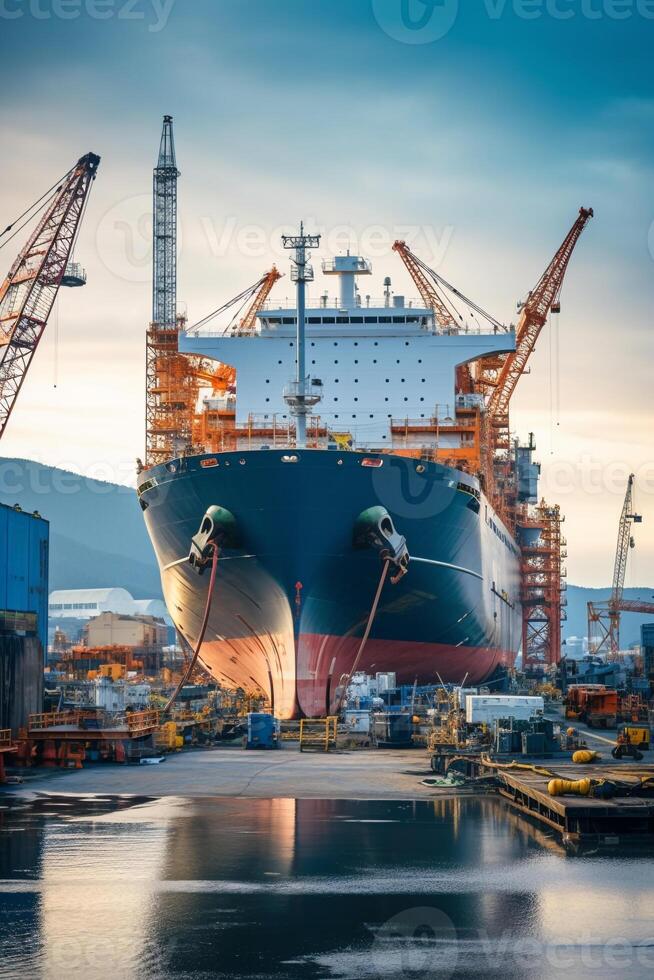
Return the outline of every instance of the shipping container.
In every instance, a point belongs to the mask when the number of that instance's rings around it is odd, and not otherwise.
[[[471,724],[489,724],[498,719],[514,718],[527,720],[544,711],[544,699],[540,696],[467,695],[466,700],[466,723]]]

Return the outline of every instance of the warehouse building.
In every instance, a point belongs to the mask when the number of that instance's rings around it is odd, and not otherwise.
[[[47,644],[48,598],[49,523],[37,513],[24,512],[21,508],[0,504],[0,729],[12,729],[13,733],[26,725],[29,714],[42,711],[44,656]]]

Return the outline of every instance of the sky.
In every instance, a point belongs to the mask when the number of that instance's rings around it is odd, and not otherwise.
[[[522,438],[534,431],[542,468],[542,492],[565,511],[569,581],[598,587],[610,583],[618,518],[628,472],[636,473],[636,502],[644,517],[628,566],[627,585],[654,583],[653,325],[654,221],[654,80],[650,66],[654,32],[654,0],[221,0],[0,0],[0,121],[4,150],[0,158],[0,223],[5,227],[89,149],[102,158],[75,255],[89,273],[85,289],[62,291],[3,441],[2,455],[26,457],[131,485],[144,440],[144,337],[151,310],[150,275],[151,182],[164,112],[174,115],[180,183],[179,303],[192,323],[258,279],[281,255],[278,237],[300,221],[323,234],[322,257],[349,246],[372,258],[374,295],[389,274],[396,292],[413,293],[391,242],[403,236],[426,262],[505,323],[516,320],[516,303],[536,283],[583,204],[596,211],[569,265],[558,326],[547,326],[512,403],[512,426]],[[14,260],[13,243],[0,251],[2,275]],[[276,296],[291,295],[288,276],[277,285]]]

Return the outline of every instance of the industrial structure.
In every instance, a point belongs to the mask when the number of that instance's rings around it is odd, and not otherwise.
[[[558,664],[561,656],[561,624],[565,617],[565,540],[561,532],[562,515],[558,506],[551,506],[542,501],[536,506],[529,506],[529,496],[519,499],[519,486],[530,478],[521,448],[510,436],[509,404],[549,315],[560,312],[560,297],[566,271],[575,246],[593,213],[592,209],[581,208],[578,216],[547,268],[521,307],[514,351],[484,358],[459,369],[457,381],[460,391],[486,398],[485,410],[480,412],[478,436],[474,441],[479,456],[472,463],[482,475],[486,494],[509,527],[519,531],[522,555],[523,667]],[[456,305],[461,301],[498,330],[506,328],[453,287],[412,253],[405,242],[397,241],[394,246],[418,288],[424,303],[431,307],[444,330],[455,333],[462,329],[462,317]],[[535,448],[531,441],[528,450]]]
[[[654,601],[628,600],[624,598],[624,586],[629,550],[635,547],[635,542],[632,532],[633,525],[642,522],[642,516],[635,513],[633,496],[635,478],[633,472],[628,479],[619,524],[615,556],[611,597],[605,602],[591,602],[587,603],[589,652],[594,655],[604,654],[615,658],[620,651],[620,621],[622,612],[632,612],[654,615]]]
[[[66,174],[58,185],[37,201],[0,235],[0,248],[5,246],[37,214],[44,209],[44,213],[15,260],[0,288],[0,439],[5,430],[29,367],[43,334],[60,286],[80,286],[85,284],[85,277],[78,263],[69,263],[90,191],[100,160],[96,154],[88,153]],[[19,228],[13,226],[23,220]],[[4,238],[12,230],[12,236]]]
[[[12,508],[0,503],[0,729],[11,729],[15,731],[26,724],[29,714],[41,710],[43,694],[43,673],[47,636],[47,595],[49,544],[49,524],[39,514],[23,512],[18,506]]]
[[[89,152],[32,205],[4,229],[0,236],[0,249],[6,247],[27,225],[40,216],[0,286],[0,439],[5,432],[27,373],[45,329],[60,286],[77,287],[84,285],[86,278],[80,264],[72,260],[74,246],[100,158]],[[49,524],[38,513],[27,514],[17,505],[13,508],[0,504],[0,730],[16,730],[26,724],[29,715],[42,707],[44,658],[47,645]]]
[[[172,116],[165,115],[157,164],[153,173],[153,276],[152,319],[147,333],[146,354],[146,433],[145,466],[151,466],[201,446],[224,442],[224,420],[230,416],[230,400],[235,382],[235,371],[228,366],[221,367],[206,359],[187,356],[179,353],[179,336],[186,328],[186,318],[177,314],[177,180],[180,175],[176,161]],[[274,266],[271,270],[228,303],[213,311],[196,326],[203,325],[233,307],[237,311],[227,328],[234,333],[247,335],[253,331],[257,317],[280,274]],[[198,403],[203,391],[206,396],[202,407]]]
[[[559,313],[562,286],[573,251],[594,211],[583,207],[541,277],[520,306],[519,324],[511,330],[451,285],[399,240],[393,245],[416,286],[421,299],[416,305],[390,293],[390,279],[386,277],[384,303],[371,308],[369,295],[364,308],[355,277],[371,274],[370,264],[361,256],[338,256],[323,263],[323,273],[339,278],[340,294],[332,309],[325,293],[318,310],[305,310],[305,283],[314,279],[307,250],[318,245],[320,236],[284,236],[283,245],[295,251],[292,277],[298,289],[296,313],[265,302],[280,273],[274,268],[248,289],[189,327],[176,313],[175,233],[178,173],[170,117],[166,115],[154,179],[153,319],[148,332],[147,410],[145,470],[179,457],[286,446],[298,448],[366,448],[452,467],[479,479],[480,488],[520,549],[521,588],[515,603],[521,609],[523,666],[539,670],[558,663],[561,656],[561,624],[565,616],[565,546],[560,509],[538,500],[533,440],[523,447],[511,436],[509,404],[550,313]],[[405,323],[406,347],[413,328],[450,338],[449,347],[440,343],[438,363],[425,362],[436,407],[418,417],[388,415],[388,426],[378,423],[368,388],[360,389],[349,407],[347,394],[342,414],[317,409],[325,399],[325,376],[312,379],[299,329],[308,316],[308,324],[336,324],[356,335],[355,323]],[[272,361],[273,346],[254,343],[262,333],[280,342],[294,323],[298,331],[294,381],[289,381],[284,360]],[[453,404],[440,404],[439,394],[445,390],[450,358],[456,374],[456,397]],[[240,304],[240,311],[217,335],[203,328]],[[366,440],[352,434],[362,418],[368,419]],[[388,377],[386,383],[414,384],[410,379]],[[316,336],[312,357],[317,358],[322,341]],[[151,488],[147,478],[140,486],[140,493]],[[390,336],[385,342],[387,355],[392,357]],[[283,391],[282,411],[275,393]],[[354,419],[348,427],[339,418]],[[201,465],[219,465],[208,458]],[[364,334],[385,330],[380,325]]]

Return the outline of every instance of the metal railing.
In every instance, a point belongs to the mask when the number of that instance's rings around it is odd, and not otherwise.
[[[33,714],[29,715],[28,726],[29,730],[41,730],[56,727],[66,726],[79,727],[80,721],[80,711],[65,711],[57,712],[53,712]]]
[[[126,717],[127,725],[130,735],[135,735],[141,733],[148,733],[159,727],[160,712],[157,710],[146,710],[144,711],[127,713]]]
[[[336,744],[338,720],[338,716],[330,716],[320,719],[301,719],[299,735],[300,751],[308,749],[318,749],[326,752]]]

